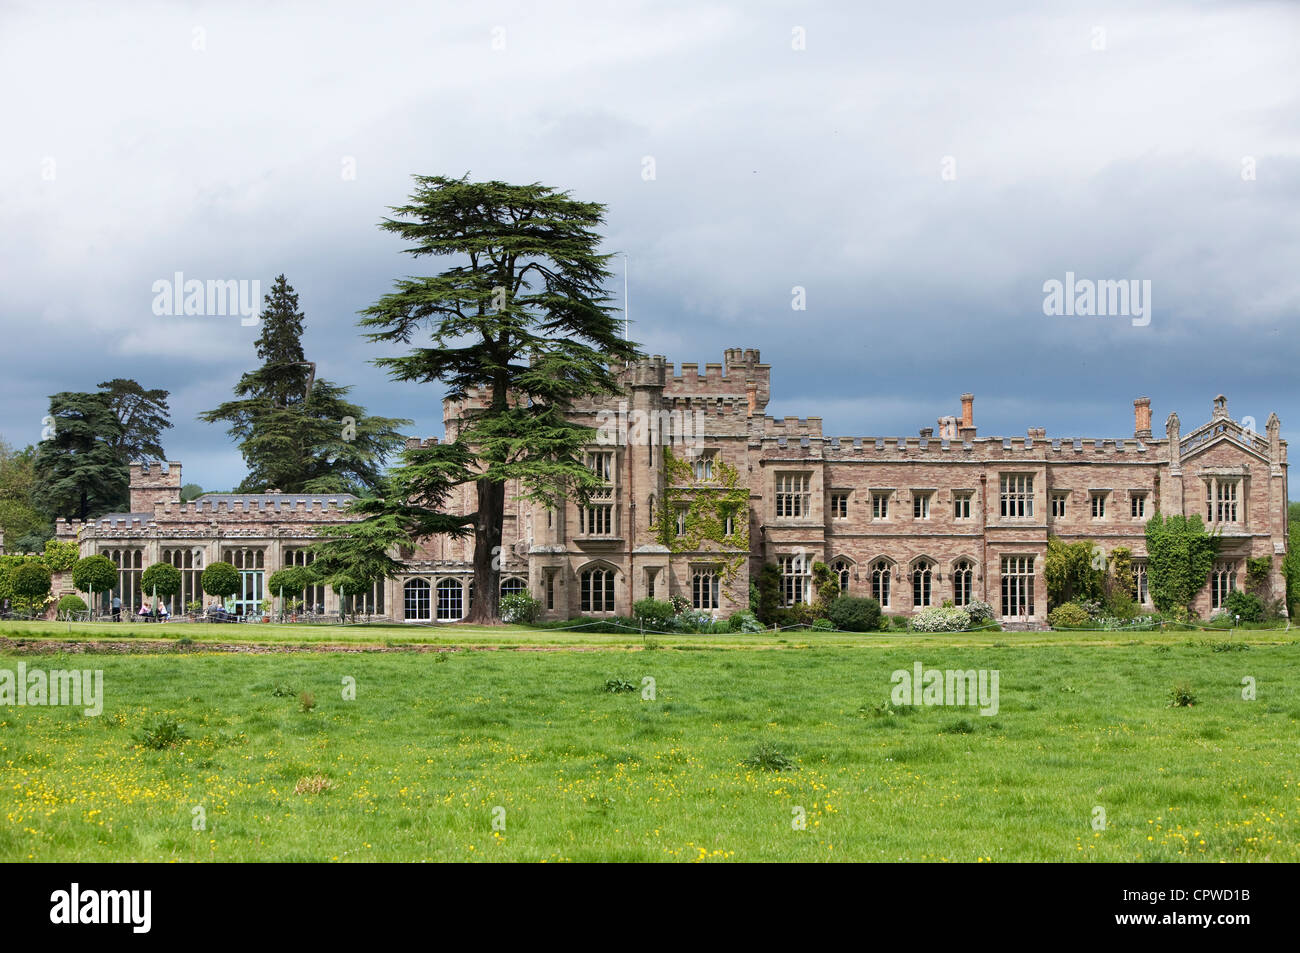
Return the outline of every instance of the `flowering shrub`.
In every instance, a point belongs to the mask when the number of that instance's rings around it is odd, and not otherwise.
[[[946,632],[959,631],[969,628],[970,618],[965,609],[952,607],[930,607],[921,610],[912,617],[910,625],[913,631],[926,632]]]
[[[541,609],[540,601],[525,593],[511,593],[500,600],[500,616],[503,622],[515,624],[523,623],[527,624],[536,621]]]
[[[994,617],[994,610],[990,604],[977,600],[973,600],[964,607],[968,615],[972,625],[980,625],[993,621]]]

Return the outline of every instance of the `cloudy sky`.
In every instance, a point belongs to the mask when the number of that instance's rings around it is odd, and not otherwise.
[[[1234,417],[1280,415],[1286,439],[1300,439],[1300,333],[1300,4],[1289,2],[1104,2],[716,3],[61,3],[6,0],[0,7],[0,218],[1,436],[19,446],[38,441],[48,395],[124,375],[171,391],[174,426],[165,444],[191,481],[222,490],[243,477],[242,461],[220,428],[197,422],[252,364],[256,330],[229,316],[155,316],[153,282],[173,277],[270,281],[284,271],[307,311],[306,352],[372,412],[415,419],[418,435],[441,434],[440,390],[392,382],[368,362],[383,352],[358,336],[356,315],[415,266],[375,224],[406,197],[414,173],[547,183],[608,205],[607,251],[630,256],[632,338],[673,361],[718,362],[725,346],[757,347],[773,366],[772,415],[823,415],[828,434],[913,435],[973,390],[981,433],[1015,435],[1041,425],[1053,436],[1131,435],[1133,397],[1150,395],[1157,428],[1176,409],[1186,430],[1208,418],[1213,395],[1224,392]],[[1151,318],[1044,314],[1044,282],[1078,279],[1150,281]],[[792,309],[793,288],[805,289],[806,311]]]

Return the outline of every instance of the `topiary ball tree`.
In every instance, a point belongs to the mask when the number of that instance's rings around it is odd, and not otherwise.
[[[155,599],[159,596],[169,599],[180,592],[182,579],[180,571],[174,566],[166,562],[156,562],[145,569],[141,577],[141,589]]]
[[[238,570],[230,562],[213,562],[205,568],[201,577],[201,587],[206,594],[219,597],[223,599],[233,595],[240,590],[241,582]]]
[[[111,590],[118,582],[118,569],[109,557],[102,555],[94,555],[79,559],[72,567],[72,577],[75,588],[89,593],[91,597],[90,602],[94,604],[94,592]]]
[[[15,596],[35,602],[41,601],[49,594],[52,580],[50,571],[42,564],[33,560],[17,566],[12,572],[12,590]]]

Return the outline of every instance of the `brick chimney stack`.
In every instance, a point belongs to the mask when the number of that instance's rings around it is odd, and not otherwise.
[[[1152,437],[1150,397],[1140,397],[1134,401],[1135,438],[1149,441]]]
[[[959,431],[962,441],[973,440],[976,435],[976,430],[973,420],[973,406],[974,394],[966,393],[961,396],[962,411]]]

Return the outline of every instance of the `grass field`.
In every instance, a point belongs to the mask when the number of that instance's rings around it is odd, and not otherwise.
[[[658,651],[617,636],[573,637],[598,651],[564,651],[569,635],[525,630],[436,630],[423,634],[395,628],[367,636],[373,644],[426,637],[460,645],[554,647],[556,651],[339,652],[244,654],[204,652],[201,642],[182,650],[144,654],[2,654],[0,669],[92,667],[104,670],[105,710],[96,718],[67,707],[0,707],[0,860],[574,860],[957,860],[1300,860],[1300,694],[1295,685],[1300,649],[1290,633],[1162,634],[1107,642],[1107,634],[993,633],[986,636],[829,636],[661,637]],[[929,706],[882,714],[894,670],[925,667],[999,670],[1000,711],[988,718],[971,708]],[[179,721],[189,738],[171,749],[149,750],[132,739],[159,715]],[[742,764],[762,744],[792,760],[796,769],[774,772]],[[69,639],[68,627],[23,625],[0,635]],[[1170,689],[1187,682],[1198,703],[1171,708]],[[262,626],[198,627],[223,640]],[[122,626],[143,640],[183,626]],[[604,685],[618,677],[638,690],[611,694]],[[1242,679],[1256,679],[1258,700],[1243,700]],[[300,691],[315,693],[315,711],[300,711]],[[356,700],[342,698],[344,677],[355,679]],[[1106,830],[1094,830],[1095,808],[1105,809]],[[654,699],[641,697],[646,676],[654,678]],[[285,628],[284,642],[314,640]],[[713,648],[709,640],[756,650]]]

